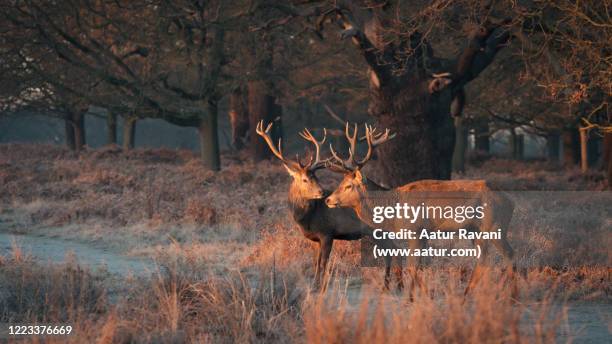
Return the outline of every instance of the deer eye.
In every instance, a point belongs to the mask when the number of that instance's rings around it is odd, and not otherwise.
[[[308,181],[308,179],[304,178],[303,181],[305,183],[309,182]]]
[[[352,184],[349,184],[345,186],[345,190],[351,189],[352,188]]]

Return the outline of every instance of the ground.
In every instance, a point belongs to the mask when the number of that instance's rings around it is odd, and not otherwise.
[[[247,162],[238,153],[224,154],[221,172],[206,171],[191,151],[139,149],[126,152],[115,146],[75,154],[59,146],[0,144],[0,290],[13,290],[0,295],[0,322],[67,321],[78,326],[74,341],[125,342],[200,342],[306,341],[313,342],[386,340],[392,342],[478,342],[488,338],[505,338],[509,342],[581,337],[573,323],[585,325],[592,340],[604,339],[612,307],[609,259],[611,216],[603,174],[593,170],[586,175],[544,162],[520,162],[494,159],[474,161],[465,174],[454,178],[485,179],[517,201],[510,239],[526,276],[519,279],[520,299],[512,299],[510,283],[494,268],[467,299],[462,296],[469,262],[428,261],[420,275],[425,285],[414,294],[381,291],[382,272],[375,268],[360,268],[359,242],[339,242],[334,245],[329,288],[324,294],[311,290],[315,245],[304,238],[288,213],[286,201],[289,177],[277,161]],[[322,172],[323,184],[333,189],[338,177]]]

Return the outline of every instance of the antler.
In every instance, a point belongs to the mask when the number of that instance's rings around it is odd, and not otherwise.
[[[361,167],[371,158],[374,148],[383,143],[395,137],[396,134],[389,135],[391,130],[386,128],[384,133],[376,133],[377,128],[371,126],[365,125],[366,133],[365,137],[368,145],[368,151],[365,156],[360,162],[356,162],[357,165]]]
[[[320,158],[320,146],[325,142],[326,138],[327,132],[326,128],[323,128],[324,133],[321,141],[318,141],[307,128],[303,128],[305,129],[301,132],[299,134],[301,137],[315,145],[315,153],[314,162],[311,154],[309,162],[302,168],[306,168],[312,171],[325,167],[327,162],[330,159],[322,160]],[[302,164],[298,160],[298,163]]]
[[[370,126],[366,126],[366,128],[369,132],[369,136],[368,133],[365,135],[370,137],[370,143],[373,148],[389,140],[394,138],[396,135],[396,133],[390,134],[390,129],[385,129],[385,133],[376,133],[377,128]]]
[[[332,167],[346,171],[354,171],[364,166],[370,159],[373,153],[373,149],[379,145],[395,137],[395,133],[390,135],[390,130],[386,128],[384,133],[376,133],[376,129],[371,126],[365,125],[365,136],[362,138],[366,140],[368,146],[368,150],[364,158],[358,161],[355,158],[358,129],[357,124],[355,124],[353,134],[349,134],[349,125],[347,121],[346,125],[345,134],[349,144],[349,157],[346,159],[341,159],[334,150],[332,145],[330,143],[330,151],[333,157],[336,161],[336,163],[331,163]]]
[[[281,141],[279,138],[278,145],[278,149],[274,144],[272,139],[269,134],[272,127],[273,123],[269,123],[264,132],[263,129],[263,120],[258,122],[256,129],[256,133],[262,137],[265,140],[273,154],[279,159],[284,162],[288,161],[283,157],[281,147]]]
[[[306,169],[312,171],[325,167],[329,159],[321,160],[320,155],[320,145],[324,143],[326,139],[327,131],[324,127],[324,134],[322,140],[318,141],[306,127],[300,134],[301,137],[315,145],[315,152],[314,161],[312,154],[310,159],[306,164],[302,164],[301,159],[297,153],[295,160],[287,159],[282,155],[281,142],[280,138],[276,147],[270,135],[270,131],[274,123],[269,123],[264,131],[263,126],[263,120],[257,123],[256,132],[259,135],[265,140],[273,154],[284,163],[296,168]]]
[[[358,128],[356,123],[354,126],[354,130],[352,136],[349,132],[349,123],[347,122],[345,126],[345,135],[349,144],[349,156],[346,160],[339,157],[339,156],[333,148],[333,146],[330,142],[330,150],[333,159],[335,159],[337,163],[331,163],[331,166],[346,171],[352,171],[358,168],[354,160],[354,153],[356,148]]]

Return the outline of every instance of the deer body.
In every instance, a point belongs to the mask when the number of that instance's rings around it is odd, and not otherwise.
[[[369,226],[360,220],[351,209],[343,208],[332,209],[327,206],[323,198],[317,199],[309,199],[295,194],[295,180],[290,187],[288,203],[294,220],[298,225],[303,235],[308,239],[318,244],[318,249],[315,266],[315,276],[314,285],[318,288],[321,284],[323,275],[326,269],[333,245],[333,240],[347,240],[349,241],[361,239],[364,234],[370,231]]]
[[[371,201],[370,192],[377,192],[377,197],[383,196],[388,193],[387,199],[394,199],[398,202],[411,200],[410,194],[414,195],[413,200],[423,201],[429,206],[470,206],[475,207],[485,204],[483,219],[474,218],[465,220],[460,223],[451,218],[434,218],[420,219],[413,224],[418,228],[422,227],[444,231],[457,231],[459,226],[470,230],[487,230],[496,224],[505,226],[510,219],[511,212],[513,206],[511,201],[500,193],[493,192],[485,180],[424,180],[416,181],[386,192],[370,185],[370,181],[366,179],[358,192],[358,198],[344,198],[340,192],[335,192],[326,199],[327,205],[333,208],[338,206],[352,208],[361,220],[374,228],[381,225],[373,222],[372,209],[376,205]],[[428,194],[441,197],[441,199],[422,198]],[[456,200],[450,200],[444,197],[450,197],[455,194],[462,197]],[[403,224],[397,223],[398,228]]]
[[[358,240],[362,238],[363,234],[369,227],[362,222],[350,209],[334,209],[327,207],[323,199],[315,199],[313,200],[303,200],[299,204],[289,201],[294,220],[299,225],[302,232],[305,237],[313,241],[319,242],[323,241],[325,237],[329,237],[334,240]]]
[[[320,142],[313,137],[308,130],[300,133],[303,138],[313,143],[316,149],[315,160],[303,165],[298,159],[295,161],[284,158],[280,149],[280,141],[277,149],[268,134],[271,128],[270,124],[264,132],[261,121],[256,130],[258,135],[262,136],[275,156],[282,161],[283,165],[292,178],[288,194],[288,203],[294,220],[299,226],[304,236],[308,239],[318,243],[318,249],[315,267],[315,279],[314,284],[316,288],[320,286],[333,245],[333,240],[360,240],[363,234],[369,232],[369,227],[358,218],[351,209],[342,208],[332,209],[326,206],[324,198],[328,193],[322,189],[315,174],[316,169],[324,167],[324,163],[319,159],[319,145],[324,142],[325,138]]]
[[[373,148],[391,138],[388,131],[383,134],[375,135],[374,130],[366,126],[366,137],[368,144],[368,152],[365,158],[360,161],[356,161],[353,154],[356,150],[357,127],[350,136],[347,123],[346,136],[350,143],[349,158],[345,160],[341,159],[332,149],[332,153],[337,163],[331,166],[333,170],[344,173],[344,178],[333,193],[326,198],[326,203],[330,208],[345,207],[353,209],[360,220],[374,228],[381,226],[373,222],[373,203],[371,195],[372,191],[378,191],[376,197],[401,202],[417,200],[418,204],[426,200],[427,205],[434,206],[458,205],[465,206],[473,206],[484,205],[484,216],[480,219],[467,219],[459,225],[455,220],[438,217],[419,219],[411,225],[418,229],[424,228],[443,231],[458,231],[461,227],[470,232],[484,232],[495,231],[499,228],[503,228],[500,240],[491,240],[506,260],[512,272],[513,266],[512,262],[514,253],[506,237],[507,230],[514,204],[503,194],[493,192],[484,180],[423,180],[413,182],[389,191],[380,191],[363,175],[360,169],[371,158]],[[416,282],[416,272],[420,263],[420,256],[409,256],[408,263],[411,268],[412,282]],[[385,221],[387,230],[398,231],[406,227],[405,222],[396,220]],[[466,294],[478,279],[481,265],[477,264],[470,278]],[[424,247],[426,240],[422,239],[408,240],[408,244],[412,250]],[[486,256],[487,245],[480,238],[476,243],[481,245],[482,252],[481,256]],[[444,194],[450,195],[459,195],[459,198],[445,197]]]

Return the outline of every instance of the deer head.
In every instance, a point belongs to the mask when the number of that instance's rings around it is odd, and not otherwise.
[[[365,125],[365,140],[368,146],[368,150],[363,159],[359,160],[355,159],[358,131],[356,123],[352,135],[350,132],[348,122],[345,128],[345,134],[349,144],[349,155],[347,159],[340,158],[330,143],[330,149],[333,160],[328,162],[328,166],[332,171],[345,174],[343,180],[332,194],[326,198],[326,203],[330,208],[339,207],[345,207],[358,208],[366,190],[367,178],[362,174],[361,169],[371,158],[375,147],[395,137],[395,133],[390,135],[390,130],[386,129],[384,133],[377,133],[375,128]]]
[[[280,138],[276,147],[272,139],[269,134],[272,127],[272,123],[269,124],[264,131],[263,126],[263,121],[259,121],[255,132],[264,139],[272,152],[281,162],[293,179],[290,189],[290,196],[297,197],[308,200],[313,199],[323,199],[324,193],[315,174],[315,171],[325,167],[327,160],[320,160],[320,145],[324,143],[326,138],[327,133],[325,129],[323,138],[320,142],[314,137],[308,129],[304,129],[300,134],[301,137],[310,142],[315,146],[314,159],[312,154],[308,162],[303,163],[297,154],[295,160],[285,158],[282,153]]]

